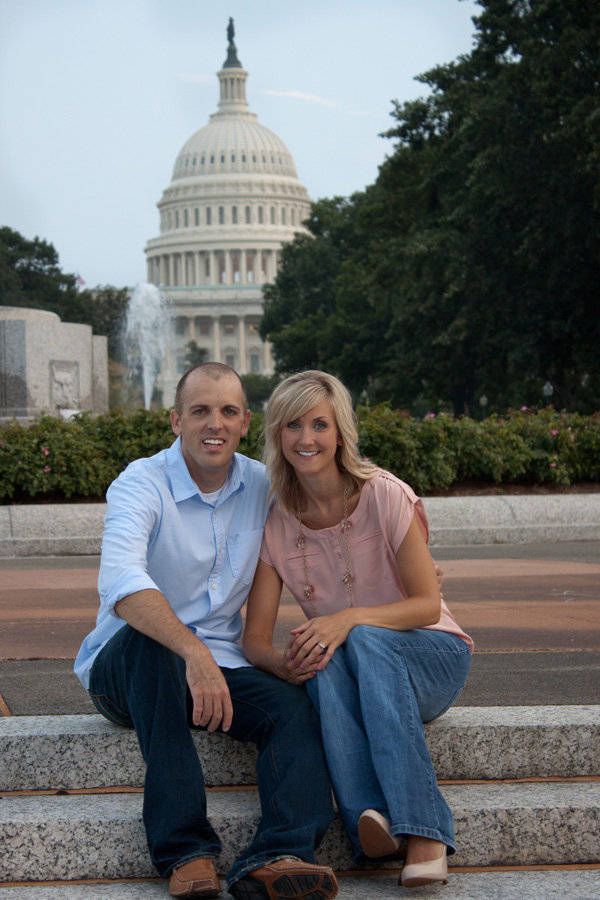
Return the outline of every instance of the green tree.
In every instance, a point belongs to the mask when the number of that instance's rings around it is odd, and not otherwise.
[[[241,375],[241,379],[246,393],[249,408],[254,412],[260,412],[273,390],[280,381],[279,377],[276,375],[269,376],[257,373],[249,373]]]
[[[106,285],[90,290],[78,290],[75,275],[63,273],[59,265],[59,257],[53,245],[36,237],[30,241],[9,227],[1,227],[0,232],[0,305],[42,309],[56,313],[65,322],[74,322],[91,325],[94,333],[107,336],[109,353],[112,359],[119,359],[121,355],[120,340],[128,303],[128,290]]]
[[[209,352],[205,349],[200,347],[194,340],[191,340],[187,343],[186,348],[185,363],[187,368],[191,368],[205,362]]]
[[[109,357],[114,360],[120,360],[122,356],[122,337],[127,311],[129,292],[126,288],[119,288],[109,285],[105,285],[80,293],[85,306],[83,313],[82,323],[91,325],[95,334],[107,336]]]
[[[427,98],[394,106],[393,152],[382,166],[376,184],[347,201],[323,201],[309,224],[313,237],[290,247],[275,284],[270,288],[263,332],[273,343],[279,372],[316,363],[339,373],[355,391],[409,405],[422,396],[435,403],[452,401],[456,412],[472,411],[483,393],[493,408],[542,402],[542,387],[550,382],[559,406],[585,411],[597,408],[600,398],[597,351],[600,334],[599,296],[600,283],[598,215],[600,192],[600,6],[590,0],[480,0],[473,51],[420,77],[432,90]],[[324,232],[315,227],[326,209],[330,227]]]
[[[5,226],[0,229],[0,305],[37,308],[55,312],[66,321],[78,321],[84,305],[77,288],[75,276],[63,273],[60,269],[58,255],[53,245],[36,237],[30,241],[14,230]]]

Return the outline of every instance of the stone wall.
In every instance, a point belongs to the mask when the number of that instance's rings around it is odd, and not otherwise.
[[[107,337],[93,335],[91,325],[63,323],[55,313],[33,309],[0,306],[0,418],[33,417],[43,413],[67,416],[74,411],[106,412],[108,408],[108,384]]]

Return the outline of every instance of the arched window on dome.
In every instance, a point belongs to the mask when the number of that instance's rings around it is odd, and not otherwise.
[[[251,224],[251,207],[246,205],[245,210],[245,223],[247,224]]]
[[[287,209],[283,208],[281,210],[281,223],[282,225],[286,225],[286,210]]]
[[[184,210],[184,227],[188,227],[189,225],[189,215],[188,210],[186,207]]]
[[[179,212],[177,209],[175,212],[175,228],[179,228]]]
[[[295,208],[292,208],[290,212],[291,220],[291,225],[294,226],[296,225],[296,223]]]
[[[233,206],[232,209],[232,224],[237,225],[238,223],[238,211],[237,206]]]
[[[194,210],[194,222],[195,226],[199,226],[199,208],[196,207]]]
[[[209,226],[212,224],[212,211],[211,207],[207,207],[206,210],[206,225]]]
[[[235,153],[232,152],[231,155],[231,163],[234,164],[235,162]]]
[[[231,253],[231,259],[232,277],[234,283],[240,283],[241,277],[241,261],[239,252],[235,251]]]
[[[255,165],[257,161],[257,159],[256,154],[253,154],[252,157],[252,161]]]
[[[246,161],[247,161],[245,152],[242,152],[242,157],[241,155],[242,163],[244,163],[245,165]]]
[[[272,206],[270,209],[270,220],[272,225],[276,225],[276,212],[275,207]]]
[[[262,206],[258,206],[258,223],[262,225],[263,223],[264,225],[264,210]]]
[[[214,164],[215,160],[215,158],[214,154],[210,156],[210,163],[213,164]]]
[[[204,166],[205,164],[205,157],[206,156],[202,155],[201,160],[201,165]]]
[[[219,225],[224,225],[225,223],[225,212],[224,207],[220,206],[218,209],[218,217]]]
[[[223,153],[221,153],[221,157],[220,158],[221,164],[224,164],[225,162],[225,154]]]

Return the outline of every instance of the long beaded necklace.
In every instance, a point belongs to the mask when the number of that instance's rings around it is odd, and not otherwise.
[[[344,537],[344,546],[346,569],[342,579],[348,591],[350,606],[355,606],[353,587],[354,577],[352,573],[349,534],[352,524],[348,518],[348,487],[344,483],[343,496],[343,516],[340,523],[340,529]],[[314,600],[315,596],[315,589],[310,580],[305,546],[306,542],[300,510],[297,507],[296,514],[299,530],[296,546],[301,550],[302,554],[304,573],[304,597],[310,601],[312,611],[316,617],[317,612]]]

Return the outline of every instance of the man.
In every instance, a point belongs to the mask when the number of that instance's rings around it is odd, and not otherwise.
[[[334,815],[317,719],[303,690],[250,666],[239,647],[242,607],[252,582],[268,508],[268,482],[262,465],[235,452],[249,428],[250,415],[240,377],[226,365],[208,362],[185,373],[178,386],[170,423],[177,438],[169,449],[131,463],[109,488],[99,578],[100,608],[95,629],[85,638],[74,668],[101,713],[114,722],[135,728],[146,765],[143,815],[151,857],[174,897],[201,898],[217,896],[221,889],[213,863],[222,846],[208,819],[202,771],[189,725],[225,732],[241,741],[253,741],[258,747],[257,771],[262,817],[251,845],[238,857],[227,877],[228,890],[239,900],[272,900],[296,898],[327,900],[338,893],[333,870],[314,864],[314,852]]]

